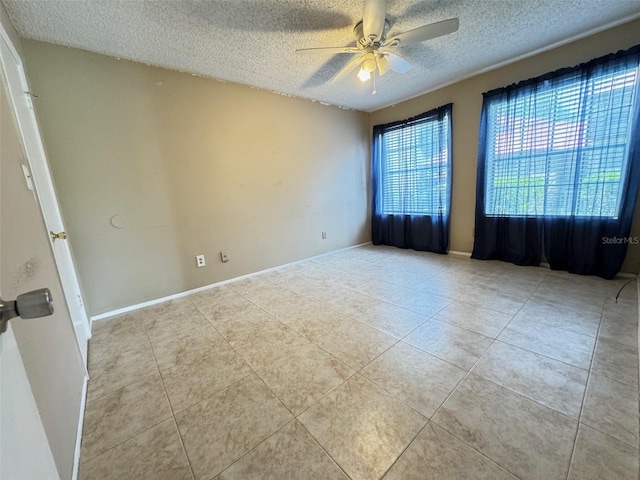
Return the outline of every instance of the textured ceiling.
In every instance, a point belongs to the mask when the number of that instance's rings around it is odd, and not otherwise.
[[[459,31],[421,44],[397,49],[414,67],[404,75],[391,72],[377,79],[377,94],[373,95],[371,82],[361,83],[354,74],[340,82],[330,84],[330,79],[349,61],[351,55],[304,55],[295,53],[295,49],[325,46],[347,46],[353,43],[353,25],[362,19],[362,0],[155,0],[151,1],[135,0],[1,0],[21,36],[192,73],[364,111],[373,111],[522,57],[640,16],[640,0],[387,0],[387,20],[391,23],[390,36],[430,23],[454,17],[459,17]]]

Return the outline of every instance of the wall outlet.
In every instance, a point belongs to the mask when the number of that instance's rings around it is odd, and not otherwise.
[[[220,253],[220,257],[222,262],[228,262],[229,260],[228,253],[225,251],[221,251]]]
[[[322,239],[326,239],[327,237],[327,236],[326,232],[322,232]]]
[[[196,257],[196,261],[197,267],[204,267],[205,265],[205,256],[203,255],[197,255]]]

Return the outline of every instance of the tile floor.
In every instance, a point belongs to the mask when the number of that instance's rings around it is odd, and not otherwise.
[[[80,469],[81,480],[124,479],[418,479],[637,479],[639,466],[638,343],[638,310],[636,285],[629,285],[617,305],[612,300],[624,280],[611,281],[507,264],[379,247],[365,246],[320,257],[97,323],[90,343],[89,384]]]

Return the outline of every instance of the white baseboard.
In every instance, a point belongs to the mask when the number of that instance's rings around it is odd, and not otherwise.
[[[279,269],[283,267],[297,264],[314,259],[319,258],[340,252],[372,244],[372,241],[367,242],[351,246],[288,263],[225,280],[204,286],[152,300],[110,311],[90,317],[91,321],[99,321],[117,315],[130,312],[168,301],[180,298],[213,288],[245,279]]]
[[[450,250],[449,252],[448,250],[448,254],[460,256],[469,257],[469,258],[471,257],[471,253],[470,252],[454,251]]]

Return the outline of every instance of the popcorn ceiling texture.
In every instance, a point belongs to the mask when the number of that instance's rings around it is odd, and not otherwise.
[[[372,82],[361,83],[354,75],[334,85],[329,81],[350,59],[351,55],[304,55],[295,53],[295,49],[325,46],[345,46],[354,43],[352,28],[362,17],[363,2],[358,0],[173,0],[89,0],[1,0],[21,36],[191,73],[363,111],[372,111],[407,99],[518,58],[640,16],[640,2],[636,0],[433,0],[426,1],[392,0],[387,1],[387,19],[391,22],[390,36],[429,23],[459,16],[460,27],[458,32],[417,45],[396,50],[414,66],[405,76],[392,72],[376,79],[377,95],[372,95]]]

